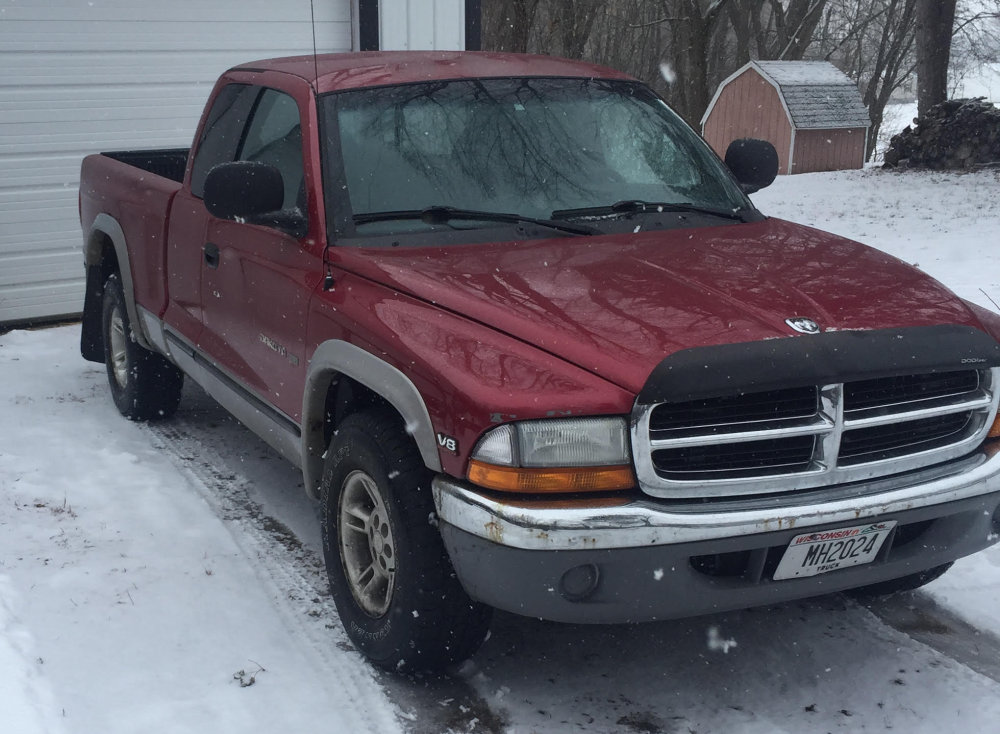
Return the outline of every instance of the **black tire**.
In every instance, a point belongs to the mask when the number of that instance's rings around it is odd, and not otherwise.
[[[131,420],[141,421],[165,418],[173,414],[179,405],[183,383],[183,373],[161,355],[145,349],[135,339],[126,306],[123,289],[118,274],[112,274],[104,284],[102,311],[102,329],[105,363],[112,397],[120,413]]]
[[[474,654],[486,637],[493,610],[469,598],[456,577],[439,533],[432,523],[434,508],[430,483],[432,475],[424,465],[419,453],[398,415],[387,409],[374,409],[349,416],[339,426],[327,452],[321,486],[323,549],[332,593],[345,630],[356,647],[377,666],[390,671],[436,670],[463,660]]]
[[[935,580],[944,574],[954,563],[950,562],[939,566],[895,579],[885,581],[852,589],[847,592],[849,595],[861,598],[866,598],[887,596],[897,593],[915,590]]]

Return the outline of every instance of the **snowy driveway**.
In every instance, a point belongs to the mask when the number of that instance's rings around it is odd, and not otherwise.
[[[732,732],[996,731],[1000,713],[996,634],[1000,633],[1000,549],[961,562],[925,593],[875,614],[840,595],[773,608],[636,627],[561,626],[500,614],[484,650],[452,676],[400,680],[374,673],[349,646],[323,585],[315,506],[304,497],[298,475],[262,443],[230,420],[197,390],[188,390],[176,420],[145,428],[120,419],[108,397],[103,370],[77,356],[78,327],[0,335],[0,708],[3,732],[300,732],[482,731],[539,732]],[[870,171],[786,177],[754,198],[764,212],[819,226],[878,246],[912,262],[983,306],[1000,299],[1000,181],[995,173],[903,176]]]

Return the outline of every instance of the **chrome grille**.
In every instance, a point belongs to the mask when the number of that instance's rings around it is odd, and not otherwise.
[[[696,480],[725,478],[731,476],[764,476],[777,472],[790,473],[808,470],[815,448],[815,437],[806,435],[788,438],[706,445],[697,445],[656,451],[653,455],[653,463],[658,475],[673,480]]]
[[[636,407],[633,423],[633,447],[640,484],[647,493],[658,497],[697,498],[766,494],[803,490],[890,475],[953,459],[970,452],[982,441],[991,424],[1000,394],[995,388],[1000,368],[904,375],[817,386],[801,386],[786,389]]]
[[[965,370],[940,373],[909,375],[852,382],[844,384],[844,401],[846,414],[906,403],[917,403],[935,399],[959,396],[973,392],[979,386],[980,374],[978,370]]]
[[[838,458],[840,466],[892,458],[951,444],[965,435],[965,430],[973,416],[971,410],[959,413],[890,425],[882,425],[845,432],[842,438]]]
[[[818,411],[818,391],[814,386],[803,388],[755,393],[751,394],[689,401],[681,403],[661,404],[653,409],[650,419],[651,436],[668,437],[679,431],[700,431],[724,432],[731,427],[738,429],[748,423],[771,424],[809,417]]]

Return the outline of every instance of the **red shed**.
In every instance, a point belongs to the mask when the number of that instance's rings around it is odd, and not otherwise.
[[[729,144],[735,139],[751,137],[770,141],[777,148],[781,174],[862,168],[864,162],[870,120],[856,84],[828,61],[751,61],[722,82],[702,118],[702,135],[718,154],[723,157]]]

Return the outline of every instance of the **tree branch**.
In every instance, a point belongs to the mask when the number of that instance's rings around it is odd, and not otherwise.
[[[788,36],[789,40],[785,47],[777,57],[779,59],[784,59],[786,55],[798,41],[798,36],[803,30],[807,21],[809,21],[812,15],[825,6],[826,0],[816,0],[812,6],[805,13],[801,21],[793,33]]]

